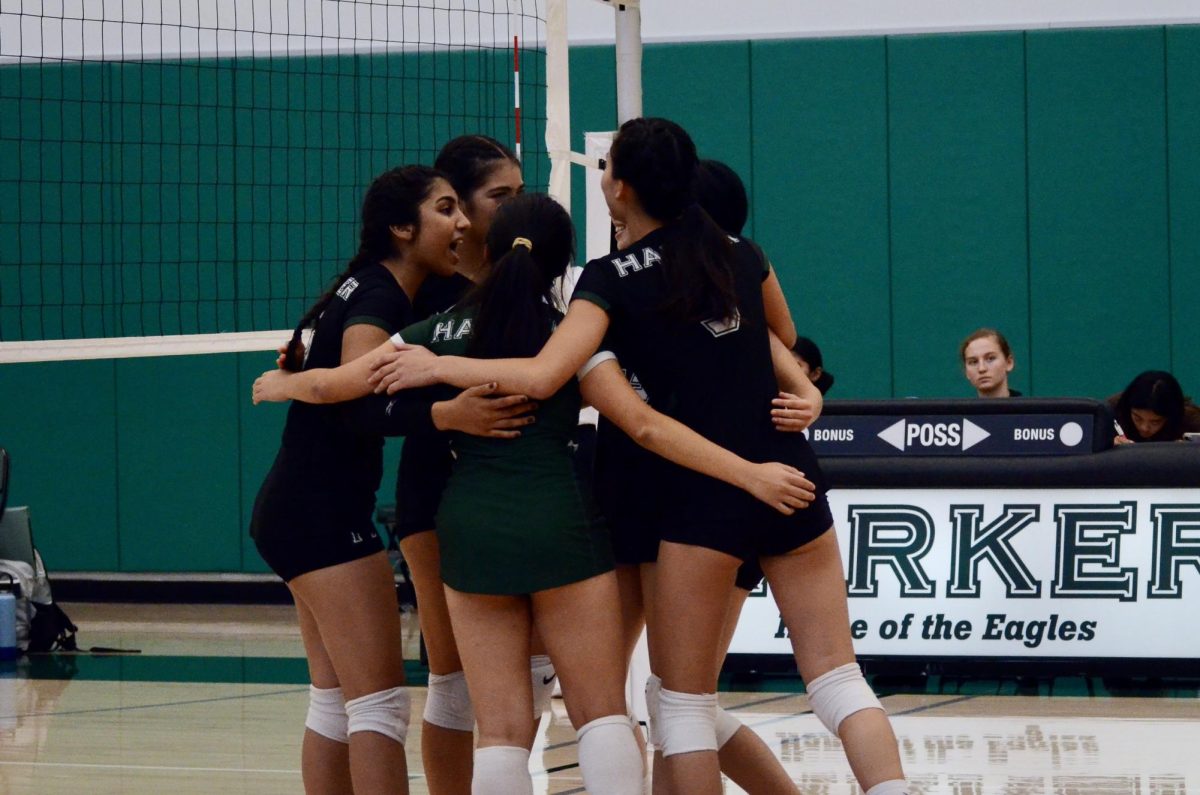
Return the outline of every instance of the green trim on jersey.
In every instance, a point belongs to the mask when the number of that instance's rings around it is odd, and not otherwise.
[[[354,325],[369,325],[382,329],[390,334],[394,331],[394,324],[382,318],[366,315],[362,315],[347,318],[344,322],[343,330],[347,329]]]
[[[598,306],[606,312],[611,312],[611,304],[605,299],[599,295],[593,292],[585,290],[572,292],[571,300],[581,299],[592,303]]]

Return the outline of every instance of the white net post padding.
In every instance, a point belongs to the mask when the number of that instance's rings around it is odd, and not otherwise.
[[[588,261],[609,254],[611,244],[610,233],[610,220],[607,205],[601,189],[601,170],[591,168],[586,171],[584,183],[586,204],[586,221],[585,250]],[[606,157],[616,132],[587,132],[585,136],[585,152],[588,158],[594,160]]]
[[[619,4],[615,9],[616,39],[617,116],[618,126],[628,120],[642,116],[642,48],[640,4],[636,1]]]
[[[568,39],[567,32],[567,0],[547,0],[546,12],[546,117],[545,140],[551,163],[548,193],[569,209],[571,192],[570,153],[571,146]]]

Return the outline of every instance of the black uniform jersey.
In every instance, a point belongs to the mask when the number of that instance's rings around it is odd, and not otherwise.
[[[396,503],[396,541],[418,532],[434,529],[438,508],[452,469],[452,458],[449,435],[437,432],[431,425],[426,432],[412,434],[406,438],[398,467],[395,495]],[[413,321],[417,322],[450,309],[465,295],[473,283],[461,274],[448,277],[428,276],[414,299]],[[434,400],[451,398],[459,390],[441,386],[426,389],[424,393],[430,405]]]
[[[653,408],[682,422],[710,440],[753,462],[778,461],[796,466],[821,487],[816,460],[802,435],[777,432],[770,418],[771,402],[777,394],[761,287],[766,267],[763,257],[747,240],[734,240],[737,316],[684,324],[671,319],[662,311],[668,288],[660,265],[662,230],[651,233],[632,246],[588,263],[572,297],[589,301],[603,308],[610,316],[609,345],[626,369],[636,372]],[[683,468],[667,466],[660,487],[673,504],[667,526],[744,527],[748,518],[763,526],[778,523],[770,509],[739,489]],[[757,543],[724,545],[699,539],[694,542],[747,557],[760,549]],[[663,538],[691,543],[664,526]],[[814,514],[810,518],[826,529],[831,522]],[[769,554],[786,550],[769,546],[760,550]]]
[[[289,407],[280,450],[256,500],[250,529],[268,563],[287,579],[305,571],[354,559],[353,548],[378,545],[372,514],[382,468],[382,438],[347,421],[356,408],[351,404],[317,405],[294,401]],[[364,267],[343,282],[317,322],[303,369],[334,368],[340,364],[344,331],[354,324],[370,324],[392,334],[412,320],[411,302],[389,271],[377,262]],[[351,541],[342,560],[327,560],[343,553],[331,538]],[[376,535],[375,545],[365,541]],[[313,559],[305,558],[310,549]]]
[[[457,273],[448,277],[430,275],[425,279],[413,300],[413,309],[414,323],[425,319],[432,315],[447,311],[455,305],[474,284],[471,280]]]

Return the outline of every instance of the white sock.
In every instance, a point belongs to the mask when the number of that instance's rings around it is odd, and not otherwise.
[[[528,769],[529,751],[523,748],[507,746],[491,746],[476,749],[474,753],[474,768],[472,782],[472,795],[533,795],[532,779]]]
[[[628,716],[623,714],[601,717],[586,724],[578,730],[579,743],[578,750],[579,764],[586,790],[593,795],[640,795],[643,791],[643,776],[645,761],[640,751]]]
[[[544,713],[549,709],[557,679],[554,667],[548,655],[538,655],[530,657],[530,664],[532,684],[534,717],[535,721],[539,721]]]
[[[907,782],[903,779],[899,779],[882,782],[877,784],[868,790],[864,795],[908,795],[909,791]]]

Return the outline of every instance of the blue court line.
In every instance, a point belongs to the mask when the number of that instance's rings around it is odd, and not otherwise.
[[[162,703],[68,711],[39,712],[11,715],[0,715],[0,719],[16,719],[45,716],[55,717],[88,714],[178,706],[237,700],[307,692],[307,688],[301,688],[262,693],[168,702]]]

